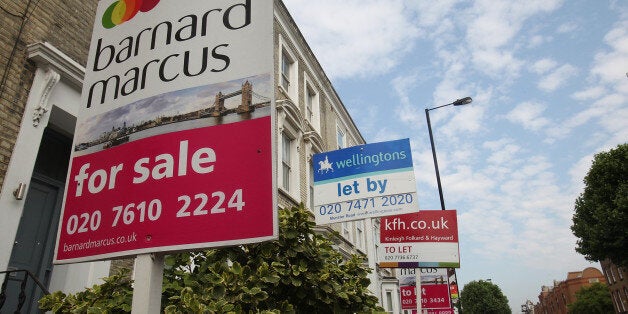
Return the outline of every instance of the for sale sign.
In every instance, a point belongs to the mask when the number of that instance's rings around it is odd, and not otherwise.
[[[273,4],[271,0],[233,0],[193,1],[157,0],[129,1],[101,0],[98,7],[86,72],[63,208],[58,233],[54,263],[78,262],[154,252],[187,250],[264,241],[275,238],[278,232],[273,167],[274,127]]]
[[[380,220],[380,246],[378,246],[378,259],[380,267],[399,268],[421,268],[425,267],[448,268],[456,268],[460,266],[458,239],[457,217],[455,210],[424,210],[415,213],[384,217]]]
[[[316,170],[314,174],[314,191],[315,219],[317,224],[324,224],[399,214],[418,211],[418,204],[410,145],[408,139],[362,145],[313,155],[313,161]]]

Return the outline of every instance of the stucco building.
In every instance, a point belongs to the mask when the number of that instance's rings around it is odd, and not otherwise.
[[[91,286],[110,273],[112,262],[106,261],[61,265],[51,265],[76,119],[80,103],[82,85],[97,1],[60,0],[42,1],[23,1],[1,1],[0,21],[0,72],[2,76],[0,94],[0,270],[29,269],[49,291],[77,292]],[[312,154],[365,143],[364,139],[284,4],[278,0],[274,4],[274,44],[276,120],[278,206],[284,207],[301,203],[312,206],[313,176]],[[381,281],[393,275],[386,270],[377,269],[375,262],[378,225],[376,220],[368,219],[320,227],[321,232],[337,231],[341,236],[336,239],[336,248],[344,254],[362,254],[370,267],[375,270],[371,275],[371,292],[380,298],[382,306],[390,312],[398,311],[398,293],[394,282]],[[34,312],[36,300],[43,292],[30,281],[26,290],[28,294],[23,309]],[[0,274],[0,280],[9,279],[6,308],[15,305],[18,285],[12,278]]]

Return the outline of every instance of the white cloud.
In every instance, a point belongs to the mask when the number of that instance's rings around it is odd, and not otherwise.
[[[533,36],[529,39],[528,48],[530,49],[535,48],[543,44],[551,41],[553,39],[552,38],[548,36],[536,35],[534,36]]]
[[[355,76],[371,76],[387,72],[392,68],[397,65],[401,56],[413,47],[413,41],[419,34],[417,26],[411,21],[412,16],[407,12],[403,1],[399,0],[384,1],[368,0],[348,0],[344,1],[326,0],[313,1],[301,0],[285,0],[286,4],[328,76],[332,78],[345,78]]]
[[[520,70],[522,62],[515,57],[512,51],[505,48],[515,37],[519,32],[527,19],[537,14],[553,11],[563,2],[559,0],[550,1],[542,0],[528,1],[522,2],[510,1],[483,0],[474,2],[474,7],[470,10],[469,23],[467,30],[467,42],[473,56],[473,61],[479,70],[493,75],[501,73],[516,74]]]
[[[616,89],[628,92],[628,81],[626,77],[628,70],[628,19],[619,23],[604,36],[605,43],[610,46],[611,50],[606,52],[600,52],[595,57],[595,62],[593,67],[591,73],[601,80],[602,82],[607,84],[616,85]]]
[[[557,33],[559,33],[561,34],[574,32],[578,27],[578,25],[574,22],[570,21],[572,22],[567,22],[560,25],[559,26],[557,29]]]
[[[543,74],[556,67],[558,63],[554,60],[550,58],[545,58],[540,60],[539,60],[534,63],[531,68],[535,73],[539,74]]]
[[[567,64],[558,68],[551,73],[540,80],[537,86],[542,90],[549,92],[554,91],[563,85],[564,85],[567,80],[577,74],[579,70],[571,65]]]
[[[543,116],[546,106],[536,103],[529,102],[525,102],[518,105],[505,116],[510,122],[522,125],[526,129],[534,131],[537,131],[545,127],[550,124],[550,120]]]
[[[607,93],[607,90],[602,86],[594,86],[575,93],[571,96],[575,99],[581,101],[595,99],[600,97],[606,93]]]

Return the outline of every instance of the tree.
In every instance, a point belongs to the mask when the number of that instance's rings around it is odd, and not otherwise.
[[[491,282],[481,280],[467,283],[463,288],[460,295],[460,303],[463,311],[462,312],[466,314],[473,314],[477,313],[486,314],[497,314],[512,313],[512,312],[508,304],[508,300],[499,287]]]
[[[584,255],[587,260],[598,261],[609,259],[616,265],[628,267],[628,227],[628,176],[628,144],[622,144],[607,152],[603,152],[595,155],[591,168],[584,179],[585,187],[583,192],[575,201],[575,212],[571,229],[574,235],[578,238],[576,251]]]
[[[599,283],[594,283],[588,287],[582,287],[576,294],[576,302],[568,305],[568,313],[573,314],[598,314],[613,313],[614,309],[612,303],[611,295],[606,285],[598,282]]]
[[[280,233],[276,241],[166,256],[162,302],[165,313],[267,313],[271,312],[294,313],[363,313],[381,309],[377,307],[377,299],[366,289],[371,281],[366,277],[370,270],[364,265],[362,256],[353,256],[347,260],[338,252],[333,249],[331,240],[327,237],[314,232],[310,214],[303,206],[279,211]],[[57,304],[77,298],[56,293],[54,297],[46,297],[40,304],[46,305],[45,310],[55,307],[72,310],[72,306],[61,306]],[[126,289],[126,283],[119,290]],[[100,299],[96,296],[91,299]]]

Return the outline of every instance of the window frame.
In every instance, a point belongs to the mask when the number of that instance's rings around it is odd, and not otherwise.
[[[288,45],[284,37],[280,35],[279,40],[279,61],[277,67],[277,69],[279,76],[277,84],[279,88],[289,99],[294,100],[298,99],[298,84],[299,86],[298,60],[297,56]],[[287,83],[287,86],[283,85]]]
[[[345,129],[339,125],[337,125],[336,131],[336,137],[338,149],[342,149],[347,147],[346,142],[347,144],[346,139],[347,133]]]
[[[294,145],[294,138],[284,131],[285,132],[281,132],[281,175],[282,180],[281,182],[281,186],[286,192],[291,193],[292,191],[292,179],[293,159],[292,149]],[[285,172],[287,168],[287,173]]]

